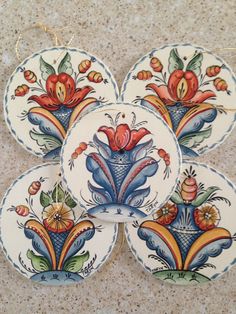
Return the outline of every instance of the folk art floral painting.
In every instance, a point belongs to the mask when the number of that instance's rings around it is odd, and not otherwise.
[[[152,212],[169,198],[176,185],[180,170],[181,156],[177,141],[173,133],[160,117],[150,110],[136,105],[119,103],[100,107],[85,115],[79,119],[69,132],[63,147],[61,160],[63,177],[69,191],[83,208],[90,214],[107,221],[131,221],[144,217]]]
[[[235,214],[236,188],[228,179],[214,169],[203,164],[191,162],[185,162],[183,165],[183,172],[176,188],[170,199],[166,204],[147,219],[137,221],[132,224],[126,224],[126,236],[130,247],[139,262],[150,272],[155,276],[160,279],[170,283],[181,284],[192,284],[206,282],[215,279],[228,270],[236,262],[235,251],[235,241],[236,229]]]
[[[45,49],[34,54],[22,62],[16,69],[10,78],[7,85],[4,98],[5,119],[12,134],[20,144],[29,151],[46,159],[55,159],[59,156],[62,144],[67,132],[67,131],[80,114],[100,104],[116,101],[118,94],[117,86],[112,75],[106,66],[98,59],[81,50],[73,48],[59,47],[52,47],[54,48]]]
[[[158,49],[154,49],[148,54],[141,58],[132,68],[124,81],[121,93],[121,100],[127,102],[133,102],[151,109],[160,114],[165,121],[175,133],[184,157],[195,157],[204,153],[220,144],[227,136],[231,131],[235,123],[236,79],[229,66],[220,58],[205,49],[187,44],[182,45],[166,45]]]
[[[1,205],[1,214],[0,218],[1,226],[1,242],[3,250],[9,260],[18,271],[33,281],[48,285],[65,285],[81,281],[93,274],[107,259],[111,252],[116,240],[117,232],[117,225],[113,223],[106,223],[84,213],[64,187],[61,181],[58,163],[46,163],[31,169],[18,178],[12,185],[6,193]]]

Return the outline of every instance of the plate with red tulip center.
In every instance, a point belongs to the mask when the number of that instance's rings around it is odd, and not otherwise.
[[[116,101],[118,95],[118,91],[116,83],[108,68],[98,59],[84,51],[75,48],[59,47],[52,47],[38,52],[23,61],[16,69],[10,78],[7,84],[4,99],[5,120],[12,134],[20,144],[29,151],[38,156],[48,159],[55,159],[59,157],[62,144],[68,130],[81,113],[89,110],[94,107],[107,101]]]
[[[121,100],[127,102],[132,102],[151,109],[159,114],[174,132],[178,140],[183,156],[184,157],[196,157],[218,146],[227,136],[232,130],[235,124],[236,94],[236,79],[234,74],[225,61],[205,49],[187,44],[166,45],[153,50],[138,61],[131,69],[127,75],[122,87],[121,96]]]
[[[69,132],[63,146],[61,155],[62,175],[69,191],[73,196],[88,213],[104,220],[120,222],[125,221],[132,221],[152,213],[153,209],[162,205],[170,196],[177,183],[180,169],[181,157],[179,146],[173,132],[155,112],[144,107],[132,104],[117,103],[101,106],[80,117]]]

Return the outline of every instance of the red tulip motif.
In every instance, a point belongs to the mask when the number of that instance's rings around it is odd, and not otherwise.
[[[64,104],[67,108],[72,108],[79,104],[87,95],[87,94],[93,90],[93,87],[87,86],[81,88],[77,88],[74,80],[71,76],[66,73],[61,73],[59,74],[52,74],[47,78],[46,83],[46,93],[39,96],[34,95],[29,98],[30,101],[34,101],[38,103],[42,107],[50,111],[54,111],[59,109]]]
[[[126,124],[121,124],[116,127],[116,128],[103,126],[98,129],[99,132],[101,132],[105,133],[108,139],[110,148],[114,151],[126,150],[127,151],[132,150],[142,138],[151,133],[145,128],[141,128],[137,130],[133,129],[134,130],[130,130],[129,126]]]
[[[175,70],[171,74],[169,78],[167,86],[163,85],[158,86],[154,83],[148,84],[146,89],[151,89],[155,91],[158,96],[162,99],[165,104],[170,105],[175,105],[176,102],[180,102],[184,105],[190,107],[203,102],[208,99],[216,96],[214,92],[210,90],[202,91],[198,90],[199,86],[198,79],[195,73],[192,71]]]

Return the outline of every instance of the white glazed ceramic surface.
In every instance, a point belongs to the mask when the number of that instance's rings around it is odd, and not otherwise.
[[[62,143],[65,137],[67,131],[80,114],[90,108],[108,101],[116,101],[118,94],[118,89],[115,81],[109,70],[100,60],[84,51],[75,48],[59,47],[52,47],[38,52],[23,61],[16,69],[10,78],[6,87],[4,101],[5,118],[8,126],[12,134],[20,144],[29,151],[38,156],[44,157],[48,159],[54,159],[59,156]]]
[[[236,83],[235,76],[229,66],[220,58],[208,51],[202,48],[188,44],[176,44],[174,45],[166,45],[152,51],[140,59],[131,69],[127,75],[122,87],[121,96],[121,100],[127,102],[133,102],[154,110],[160,114],[167,123],[174,131],[177,137],[184,157],[195,157],[204,153],[218,146],[227,136],[232,131],[235,120],[235,112],[226,109],[236,109]]]
[[[115,223],[107,223],[94,218],[88,217],[74,201],[64,187],[61,181],[60,171],[58,163],[46,163],[35,167],[26,172],[17,179],[11,186],[6,193],[1,205],[1,214],[0,218],[1,226],[1,242],[3,250],[11,264],[21,273],[28,278],[40,283],[48,285],[64,285],[78,282],[88,277],[97,271],[105,262],[113,249],[116,239],[118,227]]]
[[[177,141],[172,131],[161,118],[149,109],[132,104],[118,103],[100,107],[82,116],[77,121],[69,132],[62,149],[61,163],[62,167],[62,174],[68,189],[74,197],[88,213],[104,220],[113,221],[132,221],[150,214],[168,200],[176,185],[180,170],[181,156]]]
[[[229,270],[236,260],[236,245],[235,241],[236,227],[235,215],[236,211],[235,205],[236,201],[236,187],[222,174],[204,164],[192,162],[185,162],[182,167],[183,171],[180,181],[176,189],[168,203],[160,210],[156,211],[153,215],[145,219],[137,221],[133,224],[126,224],[126,234],[127,240],[132,251],[139,262],[150,272],[158,278],[170,283],[181,284],[189,284],[205,282],[218,278],[220,275]]]

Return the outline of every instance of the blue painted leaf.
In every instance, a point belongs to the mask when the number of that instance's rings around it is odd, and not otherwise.
[[[150,192],[150,187],[143,189],[141,189],[137,190],[130,194],[126,199],[124,203],[134,207],[138,207],[141,206],[144,200],[144,198],[148,196]]]
[[[95,233],[95,228],[84,231],[81,233],[80,234],[81,230],[78,231],[78,236],[77,236],[75,227],[74,229],[73,227],[73,238],[76,239],[72,242],[70,244],[66,254],[64,258],[64,262],[66,262],[70,257],[75,255],[78,251],[82,249],[86,241],[90,240],[94,235]],[[68,238],[70,236],[69,234]]]
[[[152,176],[157,172],[158,166],[158,162],[154,159],[150,157],[146,157],[137,161],[132,167],[129,171],[122,184],[118,195],[118,201],[121,203],[136,189],[141,186],[145,184],[147,180],[147,178]]]
[[[220,239],[207,245],[200,250],[193,259],[191,263],[189,264],[188,268],[189,270],[193,270],[195,268],[199,267],[207,262],[208,258],[211,257],[216,257],[222,253],[223,249],[226,249],[230,247],[232,243],[232,239],[230,238],[226,239]]]
[[[103,189],[95,187],[89,182],[88,181],[88,185],[90,192],[91,190],[93,200],[99,205],[110,203],[112,202],[112,199],[109,193]]]
[[[65,131],[63,131],[64,133],[62,134],[63,127],[59,121],[57,121],[57,125],[53,123],[50,121],[50,117],[44,116],[38,113],[33,111],[29,111],[28,116],[28,120],[33,124],[39,126],[40,131],[46,135],[48,135],[54,137],[54,138],[59,140],[62,143],[64,139],[64,135]]]
[[[196,157],[200,155],[194,151],[194,150],[180,144],[180,148],[183,155],[190,157]]]
[[[46,160],[58,160],[60,156],[61,148],[61,146],[57,148],[52,150],[45,154],[43,158]]]
[[[211,122],[216,118],[217,114],[217,110],[215,108],[211,108],[207,110],[198,114],[197,114],[187,122],[182,130],[179,134],[178,137],[178,141],[186,135],[192,133],[197,132],[200,130],[201,130],[205,123],[207,123]]]
[[[174,269],[176,268],[176,263],[172,253],[168,246],[163,239],[152,231],[145,228],[140,227],[138,230],[138,235],[141,239],[146,241],[146,243],[147,247],[151,250],[156,251],[157,255],[165,261],[169,266],[169,268]]]
[[[116,200],[116,194],[117,196],[115,184],[111,173],[106,161],[103,157],[96,153],[92,153],[87,156],[86,162],[86,166],[89,171],[93,174],[93,178],[96,183],[100,186],[104,188],[110,195],[113,200]]]
[[[32,244],[34,249],[41,255],[42,255],[47,258],[48,262],[49,260],[51,264],[52,262],[51,257],[48,250],[46,245],[45,244],[43,240],[36,231],[35,231],[31,229],[24,228],[24,231],[25,235],[27,238],[32,240]]]
[[[99,152],[102,156],[103,158],[107,159],[111,158],[111,154],[112,154],[111,150],[108,145],[99,140],[96,134],[95,134],[93,138],[93,141],[97,148]]]
[[[142,158],[146,157],[147,153],[147,152],[153,145],[153,141],[151,138],[149,141],[138,145],[132,150],[131,155],[131,159],[132,161],[136,161]]]

